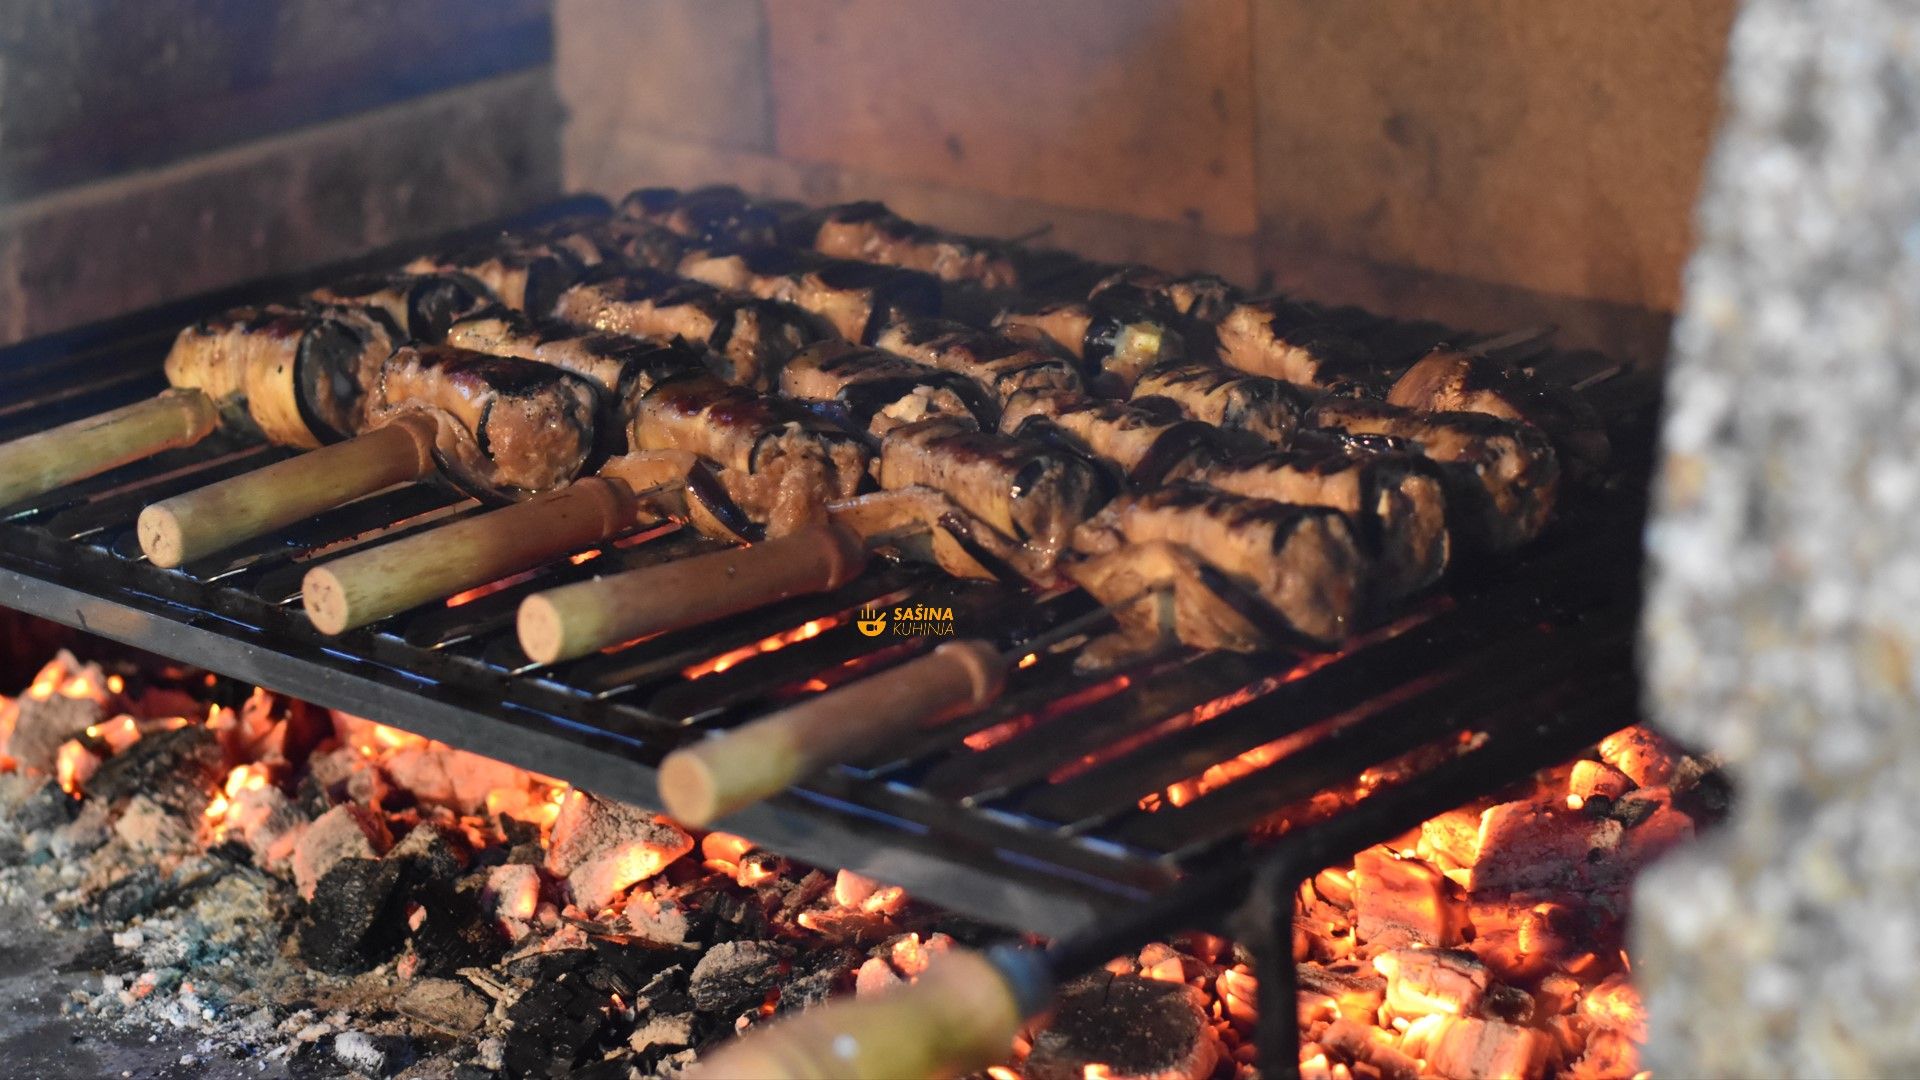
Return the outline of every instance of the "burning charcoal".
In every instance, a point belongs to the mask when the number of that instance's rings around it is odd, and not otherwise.
[[[568,796],[553,826],[546,862],[547,872],[568,881],[576,904],[590,913],[608,908],[620,892],[650,877],[692,850],[693,838],[675,824],[633,806],[606,800],[576,790]]]
[[[1421,825],[1421,837],[1424,847],[1422,854],[1430,852],[1437,862],[1461,868],[1472,867],[1477,860],[1479,852],[1481,815],[1478,810],[1463,808],[1438,815]]]
[[[828,947],[809,951],[796,958],[794,975],[781,988],[777,1009],[783,1013],[808,1008],[825,1000],[833,994],[846,988],[850,974],[861,962],[859,955],[850,949]]]
[[[779,943],[768,941],[736,941],[719,944],[706,951],[692,972],[690,986],[693,1003],[701,1012],[730,1015],[758,1003],[776,986],[790,959],[791,951]]]
[[[1636,1042],[1644,1042],[1647,1037],[1646,1017],[1638,991],[1624,975],[1614,974],[1587,992],[1580,1004],[1580,1015],[1597,1030],[1620,1032]]]
[[[1488,991],[1490,976],[1485,966],[1469,952],[1447,949],[1396,949],[1375,957],[1373,964],[1387,979],[1386,1002],[1391,1011],[1410,1018],[1432,1013],[1471,1015],[1478,1010]]]
[[[5,777],[20,785],[8,808],[7,821],[14,829],[23,834],[59,828],[73,821],[83,804],[63,790],[51,777],[32,778],[22,777]]]
[[[295,846],[292,863],[296,883],[303,899],[313,900],[318,882],[338,863],[347,858],[374,859],[391,846],[391,838],[383,817],[376,812],[354,804],[342,804],[326,812],[304,831]]]
[[[629,1048],[637,1054],[656,1048],[675,1050],[685,1048],[692,1044],[695,1018],[691,1012],[671,1015],[650,1014],[646,1019],[645,1023],[633,1032],[628,1041]]]
[[[820,870],[810,870],[802,879],[791,887],[782,902],[781,909],[786,912],[796,912],[811,904],[825,894],[831,887],[830,879]]]
[[[386,860],[407,863],[405,881],[412,883],[450,880],[462,873],[472,861],[472,850],[464,834],[433,822],[424,822],[413,829],[386,853]]]
[[[1691,839],[1695,831],[1692,817],[1672,806],[1671,790],[1664,788],[1644,788],[1621,798],[1615,805],[1613,814],[1627,826],[1622,853],[1630,872],[1634,872],[1672,847]]]
[[[1071,984],[1062,991],[1046,1027],[1035,1034],[1023,1071],[1028,1080],[1082,1080],[1084,1076],[1179,1078],[1200,1080],[1211,1075],[1222,1053],[1198,992],[1183,984],[1101,972]]]
[[[25,766],[50,774],[56,770],[59,748],[67,741],[84,735],[86,729],[107,719],[109,712],[103,703],[90,696],[69,696],[63,693],[56,693],[43,698],[29,694],[18,699],[14,730],[2,751]]]
[[[866,997],[884,993],[899,985],[905,981],[886,960],[874,956],[861,964],[855,975],[855,989],[857,996]]]
[[[500,761],[437,744],[399,748],[380,765],[397,786],[411,793],[421,802],[447,807],[465,815],[485,813],[488,793],[496,790],[524,788],[530,779],[524,771]]]
[[[498,919],[522,923],[532,920],[540,902],[541,879],[539,870],[535,866],[520,864],[510,864],[491,868],[487,872],[481,901],[487,911]]]
[[[1635,784],[1645,787],[1666,785],[1673,779],[1675,766],[1684,755],[1677,746],[1660,734],[1646,727],[1635,725],[1610,735],[1600,743],[1599,750],[1604,761],[1632,779]]]
[[[460,889],[450,880],[440,879],[410,889],[404,884],[406,875],[403,869],[401,888],[415,906],[410,948],[418,962],[417,973],[430,976],[450,975],[462,969],[493,963],[506,951],[509,941],[499,926],[487,917],[481,905],[479,890]]]
[[[1582,759],[1574,764],[1569,776],[1568,789],[1571,794],[1586,800],[1598,796],[1616,800],[1634,786],[1634,781],[1624,773],[1605,762]]]
[[[1298,970],[1298,984],[1304,990],[1320,994],[1334,1001],[1341,1016],[1352,1019],[1369,1021],[1385,1000],[1386,980],[1369,966],[1364,968],[1350,963],[1327,966],[1312,964],[1301,965]],[[1250,978],[1246,980],[1248,990],[1257,989],[1257,982]]]
[[[504,1051],[504,1071],[512,1078],[571,1076],[586,1047],[594,1040],[605,1023],[606,995],[571,974],[534,985],[506,1010],[510,1027]]]
[[[463,1034],[478,1030],[485,1021],[489,1010],[487,1002],[463,982],[451,979],[426,977],[417,979],[409,984],[397,1003],[399,1011],[444,1031]]]
[[[1611,858],[1621,842],[1623,830],[1621,822],[1567,811],[1562,805],[1515,802],[1492,807],[1483,816],[1481,858],[1474,868],[1472,890],[1476,896],[1504,896],[1518,893],[1581,894],[1616,891],[1626,884],[1627,874],[1620,861]]]
[[[1385,1080],[1414,1080],[1421,1075],[1420,1063],[1392,1046],[1387,1033],[1370,1025],[1349,1020],[1336,1020],[1318,1037],[1323,1046],[1350,1060],[1365,1063],[1376,1069]]]
[[[1356,929],[1374,948],[1390,948],[1415,942],[1436,946],[1459,944],[1466,919],[1450,883],[1441,874],[1419,861],[1401,858],[1385,847],[1374,847],[1358,854],[1354,866]]]
[[[88,795],[110,803],[142,793],[162,806],[186,815],[200,815],[224,777],[224,759],[214,735],[199,724],[146,736],[121,753],[109,758],[90,780]]]
[[[1610,1078],[1639,1075],[1641,1070],[1638,1047],[1632,1040],[1617,1032],[1600,1031],[1592,1034],[1587,1041],[1584,1054],[1566,1070],[1565,1075],[1572,1080],[1610,1080]]]
[[[180,817],[143,795],[138,795],[130,802],[114,825],[114,832],[128,847],[140,852],[165,852],[186,850],[193,846],[195,832]]]
[[[394,952],[408,928],[402,920],[390,917],[389,904],[399,879],[399,865],[370,859],[353,857],[338,859],[319,880],[299,931],[299,955],[310,965],[324,972],[345,974],[363,970]]]
[[[1548,1036],[1539,1030],[1496,1021],[1464,1017],[1438,1018],[1437,1030],[1421,1041],[1410,1036],[1403,1049],[1412,1054],[1415,1046],[1424,1043],[1418,1054],[1426,1060],[1428,1071],[1453,1080],[1473,1080],[1484,1077],[1514,1077],[1539,1075],[1550,1047]]]
[[[879,883],[848,870],[843,869],[838,872],[834,886],[834,895],[835,903],[845,908],[857,908],[880,888]]]
[[[657,897],[643,890],[638,890],[630,897],[624,912],[630,929],[645,940],[667,945],[680,945],[688,942],[689,924],[687,911],[674,899]]]
[[[144,863],[131,869],[110,885],[93,893],[81,907],[100,923],[125,923],[152,910],[165,891],[165,877],[156,864]]]

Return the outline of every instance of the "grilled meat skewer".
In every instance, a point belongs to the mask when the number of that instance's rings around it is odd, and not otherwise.
[[[1535,426],[1547,435],[1568,465],[1592,472],[1604,466],[1611,450],[1604,426],[1590,404],[1575,393],[1490,358],[1447,347],[1436,348],[1406,371],[1392,386],[1385,398],[1389,404],[1430,411],[1480,413]]]
[[[1147,266],[1127,266],[1114,272],[1096,283],[1088,295],[1089,301],[1124,298],[1135,303],[1162,307],[1179,316],[1204,324],[1217,322],[1244,298],[1242,291],[1220,277],[1209,274],[1172,275]]]
[[[929,367],[959,374],[994,393],[1003,405],[1023,391],[1079,393],[1086,389],[1076,360],[1049,340],[1022,340],[940,319],[909,319],[893,322],[874,342],[878,347],[907,357]]]
[[[865,201],[838,205],[803,218],[801,242],[826,255],[926,272],[945,282],[969,282],[991,291],[1018,288],[1018,271],[1001,243],[941,231],[900,217],[880,202]]]
[[[1184,417],[1174,408],[1153,409],[1123,402],[1029,391],[1016,396],[1003,415],[1002,430],[1020,437],[1054,445],[1065,444],[1115,470],[1119,481],[1130,487],[1149,487],[1183,475],[1223,457],[1222,440],[1217,428]]]
[[[1081,361],[1094,387],[1113,396],[1127,396],[1143,372],[1159,365],[1186,358],[1186,344],[1174,319],[1137,304],[1117,301],[1092,301],[1016,307],[1003,312],[995,321],[995,328],[1014,337],[1036,337],[1054,342]]]
[[[551,312],[563,321],[614,333],[662,339],[678,338],[711,351],[727,380],[765,390],[772,385],[780,365],[799,348],[828,336],[811,316],[785,303],[744,296],[663,272],[603,267],[561,293]]]
[[[1327,323],[1319,311],[1281,297],[1238,302],[1214,326],[1221,361],[1229,367],[1324,391],[1377,397],[1384,393],[1389,377],[1359,341]]]
[[[417,341],[440,342],[452,322],[497,302],[491,294],[475,280],[460,275],[392,273],[362,275],[327,285],[307,293],[307,300],[321,305],[365,309],[383,313],[396,329],[396,336]]]
[[[963,375],[931,368],[895,354],[841,340],[813,344],[797,353],[781,370],[779,382],[781,392],[850,431],[864,432],[878,439],[899,426],[936,416],[958,418],[991,428],[999,412],[985,390]]]
[[[834,259],[804,251],[774,247],[713,247],[689,251],[676,269],[687,278],[769,300],[786,301],[819,317],[845,340],[870,344],[895,319],[937,315],[940,303],[939,285],[933,278],[917,272],[847,260]]]
[[[1147,370],[1136,384],[1130,399],[1135,405],[1148,406],[1164,401],[1189,418],[1209,424],[1229,434],[1243,434],[1265,445],[1284,448],[1291,440],[1312,400],[1311,395],[1281,380],[1243,374],[1211,364],[1191,362],[1164,365]]]
[[[620,217],[656,225],[700,244],[724,243],[768,246],[780,242],[781,206],[754,201],[738,188],[728,185],[714,185],[685,191],[659,187],[638,189],[624,197],[616,210]]]

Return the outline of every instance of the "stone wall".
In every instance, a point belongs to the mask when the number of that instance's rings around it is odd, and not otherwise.
[[[558,107],[552,88],[550,14],[544,0],[0,0],[0,342],[15,340],[171,298],[459,227],[549,198],[559,190]]]
[[[1699,169],[1715,118],[1719,61],[1733,0],[1625,0],[1598,6],[1515,0],[1053,0],[1040,4],[983,4],[966,0],[556,0],[558,78],[570,115],[565,147],[568,185],[613,193],[639,184],[734,180],[763,192],[812,199],[882,196],[906,212],[957,227],[1006,234],[1052,225],[1050,240],[1098,255],[1220,270],[1247,282],[1266,274],[1297,288],[1409,309],[1443,302],[1412,286],[1382,286],[1354,270],[1383,263],[1480,287],[1478,314],[1496,310],[1520,289],[1670,311],[1675,301]]]
[[[1734,36],[1727,82],[1729,109],[1701,209],[1702,247],[1691,265],[1669,382],[1663,463],[1653,524],[1645,654],[1655,716],[1677,734],[1724,757],[1738,796],[1726,829],[1641,882],[1633,956],[1652,1020],[1648,1062],[1655,1076],[1920,1076],[1920,604],[1920,243],[1920,14],[1911,3],[1871,0],[1827,4],[1747,0]]]

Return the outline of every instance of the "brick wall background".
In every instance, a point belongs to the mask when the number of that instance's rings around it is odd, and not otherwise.
[[[644,183],[686,184],[729,178],[763,192],[816,200],[879,196],[913,216],[1001,235],[1052,225],[1052,241],[1103,256],[1214,269],[1248,282],[1264,274],[1303,291],[1408,311],[1508,321],[1533,293],[1597,300],[1600,314],[1675,307],[1695,191],[1717,111],[1719,70],[1734,0],[1614,0],[1598,5],[1512,0],[1053,0],[1029,4],[932,0],[555,0],[558,81],[569,116],[564,153],[568,186],[614,193]]]
[[[179,296],[456,228],[549,198],[559,190],[559,108],[552,89],[550,9],[542,0],[0,0],[0,341],[11,341]]]

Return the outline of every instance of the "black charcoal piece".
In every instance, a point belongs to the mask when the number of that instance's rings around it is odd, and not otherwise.
[[[1100,972],[1071,984],[1061,995],[1047,1027],[1037,1034],[1022,1073],[1031,1080],[1079,1080],[1099,1067],[1112,1076],[1208,1077],[1219,1056],[1219,1046],[1193,990],[1183,983]]]
[[[555,1077],[571,1076],[589,1044],[594,1041],[606,1019],[607,996],[575,976],[564,975],[555,980],[536,984],[508,1009],[507,1018],[511,1028],[506,1038],[505,1061],[507,1075],[514,1078]]]
[[[199,814],[224,778],[224,755],[212,730],[197,724],[143,737],[125,751],[108,758],[87,782],[88,796],[111,803],[141,793],[166,808],[183,814]]]
[[[346,974],[364,970],[391,955],[400,946],[407,929],[405,920],[389,909],[399,877],[399,865],[378,860],[346,858],[334,865],[320,880],[299,931],[299,955],[312,966],[327,973]]]
[[[692,973],[690,987],[694,1005],[704,1013],[730,1014],[759,1003],[778,983],[790,960],[790,952],[785,945],[769,941],[735,941],[712,946],[701,958]]]

